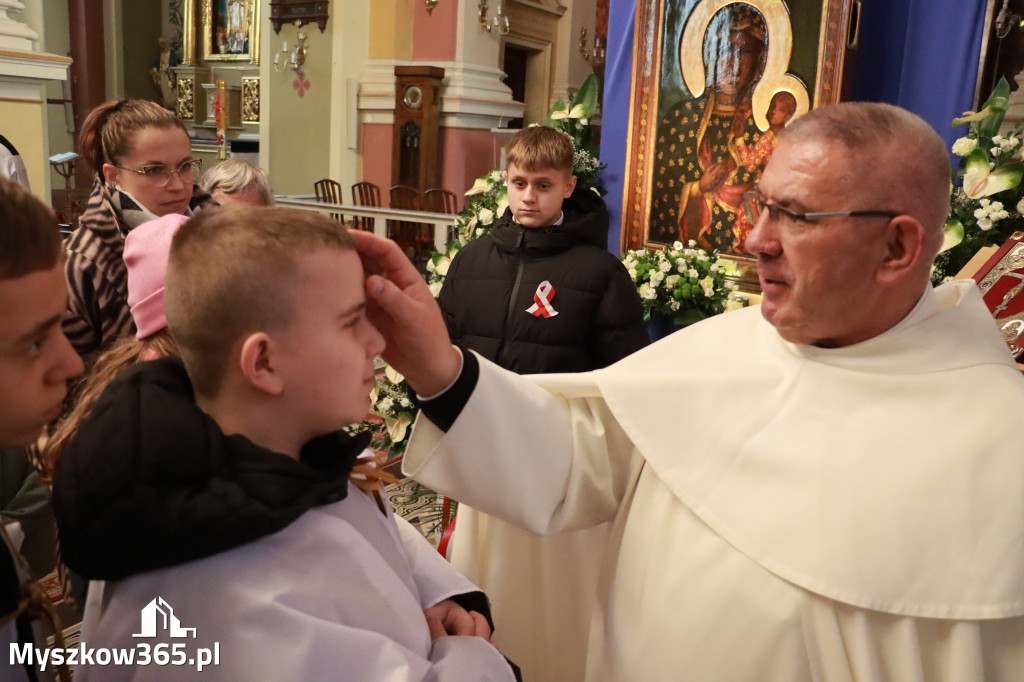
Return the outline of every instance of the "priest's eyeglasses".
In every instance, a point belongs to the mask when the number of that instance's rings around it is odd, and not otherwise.
[[[174,168],[170,168],[161,164],[149,165],[136,169],[113,164],[118,168],[136,173],[146,178],[160,187],[164,187],[170,182],[172,177],[176,175],[188,185],[195,180],[195,176],[202,164],[202,159],[191,159]]]
[[[755,191],[742,193],[743,203],[745,214],[751,224],[755,224],[764,210],[768,210],[770,222],[777,224],[784,216],[789,224],[806,223],[828,218],[851,217],[884,217],[893,218],[901,214],[898,212],[878,209],[832,212],[809,212],[803,213],[795,212],[780,205],[768,203],[763,195]]]

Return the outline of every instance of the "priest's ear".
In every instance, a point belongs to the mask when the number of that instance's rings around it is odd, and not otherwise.
[[[883,285],[894,285],[910,274],[917,273],[922,266],[923,259],[929,258],[931,254],[929,235],[920,222],[912,216],[904,214],[891,218],[884,232],[884,257],[876,271],[876,280]]]

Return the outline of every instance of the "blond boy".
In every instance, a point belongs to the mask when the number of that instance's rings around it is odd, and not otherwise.
[[[603,200],[596,192],[578,186],[573,170],[574,149],[571,137],[552,128],[537,126],[524,129],[512,137],[506,148],[508,208],[496,221],[489,236],[468,243],[453,260],[438,299],[452,342],[520,374],[588,371],[606,366],[649,344],[637,291],[622,263],[606,249],[610,221]],[[601,527],[545,539],[464,507],[460,509],[451,551],[453,565],[486,589],[503,625],[499,645],[522,666],[525,678],[571,682],[582,677],[591,607],[597,584],[597,567],[606,529]]]
[[[315,214],[238,205],[214,209],[183,225],[172,245],[164,297],[168,323],[185,360],[166,359],[134,366],[109,386],[56,465],[55,502],[67,562],[92,582],[82,633],[87,646],[113,649],[162,645],[178,663],[159,667],[160,679],[193,679],[204,662],[203,679],[513,680],[512,668],[490,642],[484,595],[450,568],[423,539],[397,521],[378,496],[366,494],[348,481],[353,463],[366,444],[339,431],[366,414],[375,358],[384,348],[382,337],[366,318],[363,273],[350,236],[335,222]],[[111,680],[153,676],[137,659],[133,665],[81,666],[75,678]]]

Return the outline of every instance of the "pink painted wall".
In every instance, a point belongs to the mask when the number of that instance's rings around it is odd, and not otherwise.
[[[456,61],[456,37],[459,2],[448,0],[441,0],[429,15],[424,2],[417,0],[413,4],[413,33],[412,60],[416,62],[428,63],[443,61]]]
[[[373,183],[381,188],[382,202],[386,207],[388,203],[388,191],[391,185],[391,167],[393,126],[381,124],[362,124],[362,159],[363,167],[362,180]]]
[[[440,138],[442,165],[442,187],[457,194],[460,209],[464,207],[466,201],[464,194],[473,184],[475,179],[500,166],[500,141],[488,130],[453,128],[442,128]],[[388,205],[388,191],[391,185],[392,126],[381,124],[363,124],[362,129],[363,168],[362,179],[378,185],[381,189],[383,204]],[[351,201],[350,190],[346,188],[346,201]]]
[[[475,179],[500,166],[500,142],[489,130],[454,128],[442,128],[442,156],[443,160],[442,173],[444,188],[454,192],[458,198],[458,205],[460,209],[464,207],[467,200],[463,193],[471,188]]]

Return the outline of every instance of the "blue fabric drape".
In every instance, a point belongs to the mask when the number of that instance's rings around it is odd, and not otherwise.
[[[959,0],[955,4],[930,0],[862,0],[860,43],[854,83],[854,99],[896,104],[923,116],[949,144],[963,133],[950,127],[950,120],[972,107],[984,25],[986,0]],[[615,254],[619,248],[629,116],[634,24],[636,0],[611,0],[606,63],[606,92],[603,100],[601,160],[609,166],[602,174],[602,182],[609,192],[605,198],[612,218],[608,247]]]
[[[608,166],[601,174],[601,182],[608,192],[604,198],[608,207],[611,227],[608,239],[608,250],[618,255],[619,249],[628,132],[632,69],[633,38],[635,19],[635,0],[610,0],[608,37],[606,47],[605,84],[606,91],[603,99],[600,159]]]
[[[862,0],[861,39],[855,76],[854,99],[887,102],[901,106],[920,115],[950,144],[966,130],[951,128],[951,120],[972,107],[980,57],[987,0],[959,0],[953,4],[924,0]]]

